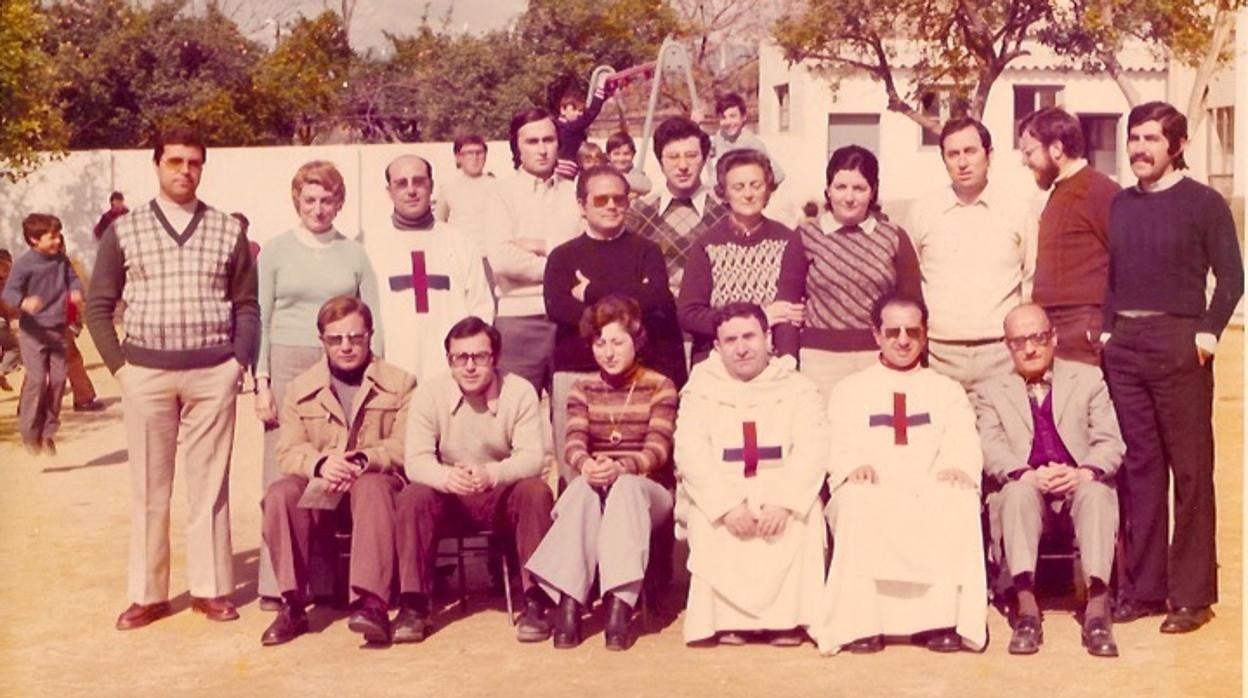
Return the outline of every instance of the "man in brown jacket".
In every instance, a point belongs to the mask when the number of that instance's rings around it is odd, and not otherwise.
[[[347,625],[371,644],[390,642],[388,603],[396,556],[394,497],[404,486],[404,426],[415,378],[370,353],[373,319],[368,306],[355,297],[340,296],[327,301],[318,312],[317,324],[327,357],[290,383],[280,415],[281,433],[275,452],[283,476],[270,485],[263,499],[263,532],[284,604],[261,638],[264,646],[286,643],[307,631],[307,574],[311,540],[339,510],[351,516],[353,525],[349,580],[350,597],[356,608]]]

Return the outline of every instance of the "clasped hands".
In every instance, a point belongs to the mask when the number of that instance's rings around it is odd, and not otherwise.
[[[1035,486],[1044,494],[1060,497],[1072,492],[1080,484],[1094,479],[1094,473],[1086,468],[1079,468],[1057,463],[1051,463],[1031,469],[1023,474],[1019,479],[1029,482]]]
[[[784,533],[791,512],[786,508],[769,504],[762,504],[759,515],[755,516],[746,503],[744,500],[720,518],[726,527],[738,539],[761,538],[768,539],[776,537]]]
[[[596,488],[609,488],[622,473],[626,472],[624,465],[618,460],[608,456],[600,455],[587,460],[581,467],[581,476],[586,478],[587,484]]]
[[[977,486],[965,472],[952,468],[946,468],[936,473],[936,481],[945,483],[955,487],[973,489]],[[845,481],[851,483],[859,483],[876,484],[878,480],[878,475],[871,465],[863,465],[850,472]]]
[[[366,471],[366,463],[362,457],[362,453],[357,451],[341,454],[327,454],[319,467],[320,477],[324,478],[329,484],[330,491],[337,492],[344,492],[348,490],[358,477]]]
[[[462,496],[468,496],[488,491],[496,485],[493,477],[484,465],[473,465],[462,463],[456,463],[449,466],[449,471],[446,486],[450,493]]]

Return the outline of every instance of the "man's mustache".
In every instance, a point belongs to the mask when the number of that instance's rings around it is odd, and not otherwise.
[[[1134,163],[1138,161],[1142,161],[1151,164],[1155,164],[1154,158],[1150,154],[1144,153],[1138,153],[1130,156],[1130,163]]]

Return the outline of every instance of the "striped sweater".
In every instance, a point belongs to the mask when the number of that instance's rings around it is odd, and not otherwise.
[[[564,455],[567,463],[579,472],[584,464],[595,455],[610,455],[631,465],[637,472],[669,487],[675,486],[670,459],[678,397],[673,381],[654,371],[638,365],[627,374],[608,380],[601,375],[577,381],[570,392],[567,405],[568,421]],[[613,441],[612,434],[619,434]]]
[[[874,216],[852,231],[844,230],[831,214],[825,211],[818,220],[806,223],[798,228],[808,264],[805,283],[806,321],[801,333],[801,347],[830,351],[869,351],[877,347],[872,334],[871,308],[880,297],[892,293],[921,300],[921,280],[916,253],[905,231],[882,216]]]

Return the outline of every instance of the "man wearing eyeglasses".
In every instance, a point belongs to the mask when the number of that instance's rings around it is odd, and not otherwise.
[[[674,299],[669,288],[663,257],[657,245],[624,228],[624,222],[629,202],[629,186],[623,174],[610,165],[598,165],[582,172],[576,184],[577,200],[588,227],[584,234],[551,250],[544,281],[544,296],[547,316],[556,323],[555,368],[552,392],[555,451],[561,463],[567,418],[566,401],[572,386],[578,379],[598,374],[596,361],[579,328],[586,309],[607,295],[618,294],[634,298],[641,306],[647,341],[640,360],[669,378],[680,388],[687,376]],[[565,479],[574,475],[565,469]]]
[[[1114,480],[1125,451],[1114,408],[1099,367],[1054,358],[1061,340],[1042,306],[1028,304],[1016,307],[1004,318],[1004,341],[1011,354],[1015,372],[978,383],[972,391],[987,476],[998,491],[988,495],[993,558],[1002,565],[1017,598],[1013,635],[1009,644],[1010,654],[1035,654],[1043,640],[1041,617],[1033,588],[1041,532],[1068,517],[1072,522],[1087,590],[1081,642],[1092,656],[1117,656],[1118,650],[1112,634],[1108,588],[1118,527],[1118,499]]]
[[[919,363],[927,343],[927,311],[920,301],[884,295],[872,308],[873,333],[881,351],[879,363],[844,379],[833,388],[828,401],[831,446],[827,481],[833,496],[826,511],[835,542],[826,588],[823,620],[814,635],[822,652],[875,653],[885,648],[884,636],[911,635],[933,652],[956,652],[966,647],[978,651],[986,645],[986,603],[979,491],[983,458],[970,402],[960,384]]]
[[[517,624],[518,639],[524,643],[548,640],[552,630],[547,618],[550,601],[523,567],[550,528],[554,498],[551,489],[539,476],[542,465],[542,440],[539,403],[535,389],[525,379],[497,368],[497,360],[504,347],[499,331],[478,317],[468,317],[453,325],[443,342],[451,371],[422,384],[414,395],[406,429],[405,469],[411,483],[399,496],[397,503],[401,611],[394,622],[394,642],[420,642],[431,632],[430,603],[433,587],[433,566],[438,535],[470,530],[492,529],[514,540],[526,597],[526,609]]]
[[[431,194],[434,184],[433,168],[428,161],[416,155],[404,155],[393,160],[385,170],[386,191],[393,205],[389,220],[375,223],[366,233],[363,241],[381,286],[379,310],[380,325],[385,331],[385,358],[423,381],[446,370],[440,339],[457,320],[473,313],[489,321],[493,316],[493,301],[486,281],[481,252],[462,229],[434,218],[431,206]]]
[[[283,644],[306,632],[311,544],[313,537],[330,527],[336,515],[350,515],[352,526],[349,591],[355,610],[348,622],[348,628],[363,635],[367,643],[384,644],[391,640],[388,611],[396,553],[394,499],[403,488],[404,430],[410,396],[417,383],[412,375],[372,354],[373,317],[369,307],[356,297],[342,296],[328,300],[318,311],[317,326],[326,356],[298,377],[288,386],[280,414],[281,431],[276,448],[277,464],[284,475],[269,486],[262,501],[263,532],[284,604],[262,636],[262,645]]]
[[[485,255],[486,210],[491,201],[498,195],[497,180],[492,172],[485,171],[488,148],[484,138],[475,132],[458,136],[453,143],[456,171],[448,178],[441,181],[436,195],[435,214],[438,220],[450,223],[464,232],[481,256]]]

